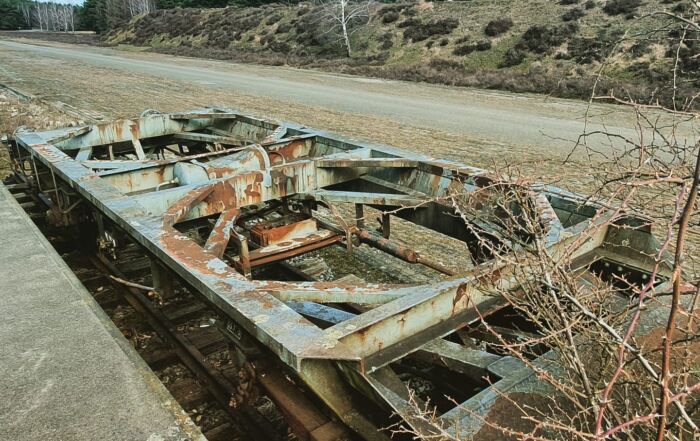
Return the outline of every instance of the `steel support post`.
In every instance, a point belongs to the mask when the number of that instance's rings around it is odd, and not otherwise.
[[[382,228],[382,234],[384,238],[389,239],[390,237],[391,223],[390,218],[391,220],[391,215],[388,213],[384,212],[383,211],[381,220]]]
[[[356,203],[355,206],[356,226],[360,229],[364,229],[365,225],[364,214],[364,205],[360,203]]]
[[[167,269],[162,266],[156,259],[149,257],[152,276],[152,283],[154,288],[161,298],[166,299],[172,298],[174,295],[174,288],[172,276]]]

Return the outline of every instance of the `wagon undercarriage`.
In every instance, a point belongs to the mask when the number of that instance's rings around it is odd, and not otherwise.
[[[602,208],[576,195],[551,187],[514,185],[484,170],[384,146],[365,144],[293,124],[279,124],[256,119],[228,109],[203,109],[179,114],[150,113],[139,118],[41,133],[19,132],[11,149],[18,177],[30,183],[48,205],[51,222],[67,226],[95,223],[100,247],[106,255],[119,241],[135,241],[152,256],[153,279],[161,296],[167,299],[173,275],[185,282],[227,317],[225,328],[245,360],[267,354],[279,361],[349,428],[364,439],[386,439],[386,419],[377,415],[398,414],[409,426],[424,424],[414,417],[416,400],[406,386],[420,371],[434,376],[432,398],[444,427],[475,434],[484,423],[476,415],[485,415],[503,392],[538,393],[538,382],[525,364],[474,342],[484,338],[479,323],[494,316],[505,334],[516,338],[529,332],[512,314],[499,291],[517,291],[523,279],[518,266],[495,255],[527,256],[535,237],[520,223],[526,210],[534,213],[540,240],[554,261],[566,261],[571,271],[580,273],[583,288],[590,274],[644,279],[654,264],[649,257],[657,246],[647,224],[631,218],[609,223],[613,210]],[[534,362],[548,364],[546,349]]]

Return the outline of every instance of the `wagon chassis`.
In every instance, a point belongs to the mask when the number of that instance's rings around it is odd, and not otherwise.
[[[229,318],[228,327],[233,339],[251,338],[271,352],[346,425],[364,439],[387,439],[374,420],[360,409],[353,397],[365,396],[401,416],[408,424],[422,430],[404,386],[390,366],[409,354],[424,353],[460,374],[490,378],[494,382],[438,418],[444,427],[476,433],[482,423],[473,414],[485,415],[501,393],[532,383],[532,371],[516,360],[442,339],[503,305],[503,299],[484,288],[484,277],[505,290],[518,288],[511,266],[483,257],[468,271],[453,271],[391,239],[391,218],[399,218],[470,244],[469,230],[444,198],[457,191],[469,193],[494,183],[497,177],[481,169],[427,157],[390,147],[359,142],[291,123],[280,124],[257,119],[229,109],[210,108],[175,114],[151,113],[138,118],[44,132],[17,132],[11,150],[17,176],[32,185],[50,207],[50,220],[65,225],[83,223],[87,214],[98,222],[101,247],[107,250],[124,233],[152,255],[155,286],[166,296],[170,270]],[[652,271],[649,257],[658,245],[647,226],[609,221],[613,213],[575,195],[553,187],[533,186],[529,192],[545,232],[547,250],[554,260],[566,258],[580,263],[580,268],[600,259],[642,272]],[[425,265],[449,277],[421,285],[387,285],[382,283],[256,280],[255,269],[335,244],[343,244],[351,254],[358,240],[412,264]],[[351,222],[318,217],[314,211],[319,205],[331,207],[335,204],[354,204],[356,215]],[[363,213],[367,206],[382,211],[382,231],[366,228]],[[203,221],[211,229],[203,242],[190,236],[180,226]],[[281,213],[273,222],[258,222],[258,227],[241,228],[245,220],[271,211]],[[475,220],[471,227],[497,238],[498,227]],[[545,356],[535,362],[548,363]]]

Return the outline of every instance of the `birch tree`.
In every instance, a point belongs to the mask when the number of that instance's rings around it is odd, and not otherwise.
[[[20,5],[20,10],[27,27],[31,29],[32,23],[32,4],[28,2],[22,2]]]
[[[38,24],[41,31],[48,30],[47,21],[48,23],[47,4],[37,3],[34,7],[33,14]]]
[[[126,0],[125,2],[130,15],[128,16],[133,17],[142,14],[149,13],[156,10],[155,3],[151,0]]]
[[[325,32],[335,32],[340,31],[340,36],[346,49],[348,57],[352,57],[352,49],[350,36],[370,21],[372,0],[353,1],[349,0],[319,0],[321,18],[328,23],[329,29]]]
[[[64,32],[74,32],[75,30],[74,24],[75,20],[75,8],[70,5],[58,5],[57,12],[58,18]]]
[[[123,25],[136,16],[152,12],[156,10],[156,5],[154,0],[101,0],[96,3],[96,13],[104,23],[107,29],[111,29]]]
[[[45,31],[50,31],[75,32],[75,18],[76,10],[73,5],[55,3],[41,2],[36,2],[31,7],[32,9],[27,10],[26,14],[30,17],[29,22],[33,16],[35,21],[39,26],[40,30]]]

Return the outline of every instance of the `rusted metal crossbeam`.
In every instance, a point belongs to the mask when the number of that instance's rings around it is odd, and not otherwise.
[[[366,159],[352,158],[347,159],[323,159],[318,161],[318,166],[325,168],[352,168],[369,167],[392,168],[414,168],[418,166],[418,161],[401,158],[370,158]]]
[[[170,119],[177,120],[182,120],[205,119],[210,120],[231,119],[235,119],[239,117],[239,115],[235,113],[225,112],[186,112],[182,113],[172,113],[168,115]]]
[[[301,194],[297,197],[302,198],[308,197],[323,201],[333,202],[354,203],[372,205],[395,206],[400,206],[412,208],[419,208],[423,204],[430,200],[427,198],[419,198],[407,195],[383,193],[373,193],[345,191],[318,190],[308,194]]]
[[[192,141],[210,143],[218,143],[224,145],[241,145],[244,140],[239,138],[235,138],[228,136],[214,135],[202,133],[188,132],[182,132],[173,134],[173,138],[177,140]]]
[[[315,234],[312,234],[302,238],[294,239],[284,242],[263,247],[250,252],[250,265],[253,267],[263,265],[282,260],[285,260],[295,256],[307,253],[341,241],[344,238],[328,230],[322,230]]]
[[[210,234],[204,247],[205,251],[210,253],[219,258],[223,257],[224,252],[230,239],[236,219],[240,216],[240,210],[236,208],[232,208],[222,212],[219,217]]]

